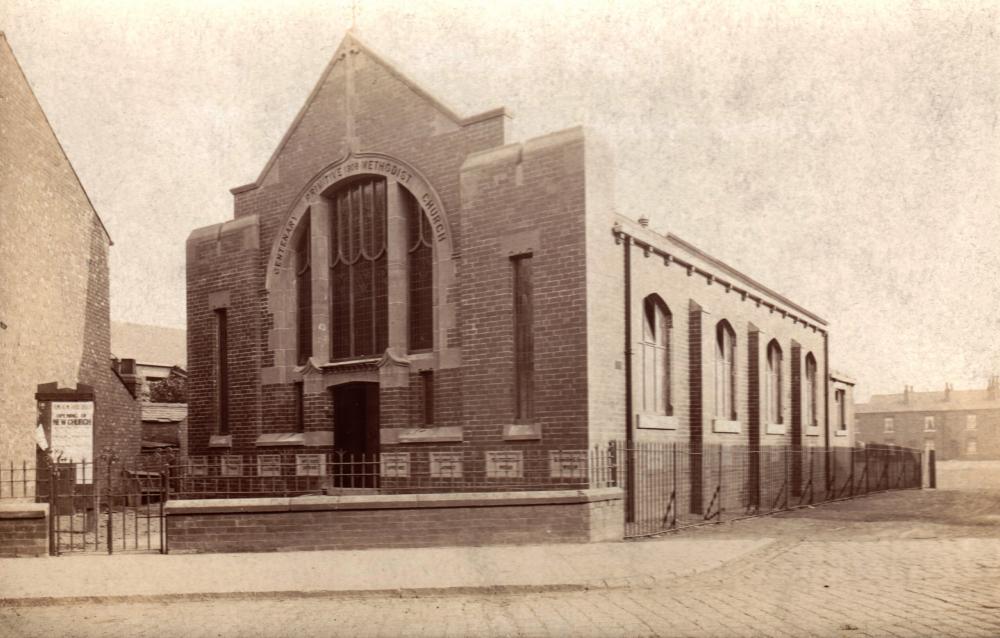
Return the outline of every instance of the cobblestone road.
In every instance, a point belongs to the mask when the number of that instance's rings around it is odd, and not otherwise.
[[[685,537],[770,536],[779,541],[743,559],[705,573],[678,579],[656,587],[524,594],[489,594],[408,598],[335,598],[237,599],[163,603],[0,608],[0,634],[33,636],[90,635],[179,636],[859,636],[1000,636],[1000,491],[973,491],[911,492],[884,494],[769,517],[685,531]],[[643,542],[671,542],[669,537]]]

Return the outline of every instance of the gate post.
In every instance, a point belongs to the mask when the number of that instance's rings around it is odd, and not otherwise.
[[[56,494],[57,466],[46,454],[45,459],[45,464],[48,468],[49,480],[49,518],[48,522],[49,532],[49,554],[53,556],[58,556],[59,552],[58,543],[57,527],[56,523],[58,514],[58,510],[56,502]]]
[[[929,489],[936,489],[936,454],[934,449],[932,449],[927,451],[928,466]]]

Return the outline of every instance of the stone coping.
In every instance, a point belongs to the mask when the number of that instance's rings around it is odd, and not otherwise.
[[[561,490],[510,492],[409,494],[378,494],[220,499],[197,499],[168,501],[164,507],[166,516],[181,515],[346,510],[397,509],[524,506],[563,504],[579,504],[623,499],[622,488],[596,488],[583,490]]]
[[[26,519],[45,518],[48,513],[48,503],[19,502],[13,502],[0,504],[0,520],[7,519]]]

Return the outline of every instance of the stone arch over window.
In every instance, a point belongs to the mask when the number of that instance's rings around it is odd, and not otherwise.
[[[805,410],[805,423],[806,427],[818,426],[817,393],[817,364],[814,356],[811,352],[806,355],[805,362],[805,366],[803,392],[803,406]]]
[[[452,236],[441,200],[421,173],[401,160],[379,154],[352,155],[329,166],[310,182],[291,207],[271,247],[265,282],[272,326],[268,334],[268,346],[274,353],[273,370],[266,373],[265,383],[285,383],[296,377],[295,366],[308,365],[310,357],[318,366],[330,361],[381,357],[387,351],[401,363],[409,355],[427,353],[437,368],[458,366],[459,352],[447,344],[447,332],[454,327],[454,314],[447,297],[454,280]],[[306,286],[307,274],[313,284]]]
[[[777,340],[771,340],[767,347],[767,355],[764,396],[766,403],[765,413],[769,423],[774,424],[783,424],[783,355],[782,350]]]
[[[737,420],[736,383],[736,367],[735,363],[736,345],[736,337],[734,329],[727,320],[720,320],[716,326],[715,386],[715,414],[718,419]]]
[[[665,302],[656,293],[646,297],[643,302],[643,322],[641,347],[642,409],[646,414],[673,415],[671,389],[672,382],[671,373],[671,345],[672,316]]]

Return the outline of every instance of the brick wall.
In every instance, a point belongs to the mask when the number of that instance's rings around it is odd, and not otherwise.
[[[48,527],[47,516],[48,506],[43,504],[9,504],[0,506],[0,557],[33,556],[42,556],[48,554]]]
[[[621,540],[624,531],[620,489],[573,492],[500,493],[489,496],[464,494],[421,496],[419,504],[415,496],[371,497],[309,497],[294,499],[254,499],[226,501],[175,501],[166,506],[169,552],[224,552],[358,549],[384,547],[474,546],[479,545]]]
[[[0,460],[34,464],[34,432],[38,417],[34,395],[38,384],[56,382],[60,387],[74,388],[79,381],[95,388],[95,448],[111,443],[124,458],[138,454],[139,438],[138,407],[110,369],[109,287],[108,255],[110,240],[4,38],[0,34],[0,118],[4,123],[4,133],[0,138],[0,183],[6,185],[0,194],[0,279],[0,319],[7,327],[0,331]]]

